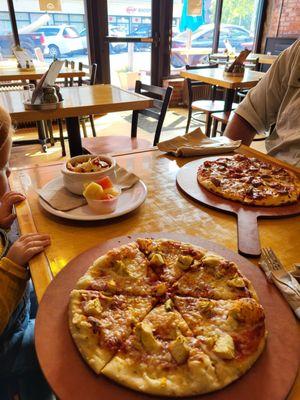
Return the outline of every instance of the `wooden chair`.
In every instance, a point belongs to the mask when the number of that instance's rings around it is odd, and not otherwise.
[[[244,65],[246,69],[254,70],[258,70],[259,63],[259,59],[257,56],[257,58],[246,60],[244,63]],[[237,92],[238,100],[240,102],[245,98],[250,89],[242,89]]]
[[[228,112],[222,111],[224,112],[217,112],[212,114],[211,116],[213,121],[212,133],[211,137],[215,137],[218,131],[218,124],[221,123],[221,130],[219,131],[222,136],[228,123],[233,117],[234,113],[231,111],[226,111]],[[262,133],[263,134],[258,134],[254,137],[253,141],[261,141],[266,139],[267,135]]]
[[[165,88],[144,84],[140,81],[136,81],[135,92],[154,99],[153,107],[142,110],[134,110],[132,116],[131,138],[127,138],[123,136],[97,137],[98,138],[83,138],[82,143],[83,148],[89,153],[95,154],[104,153],[109,153],[121,151],[128,151],[139,148],[147,148],[151,146],[150,142],[143,139],[137,139],[137,130],[139,113],[155,119],[158,121],[154,136],[153,145],[154,147],[159,141],[163,124],[170,100],[173,89],[172,87]]]
[[[208,86],[207,84],[199,81],[194,81],[188,78],[186,79],[187,83],[188,93],[188,116],[186,128],[186,133],[188,132],[190,124],[192,118],[197,121],[203,123],[200,119],[192,115],[194,110],[196,111],[195,115],[203,114],[206,116],[205,131],[206,136],[210,136],[211,126],[212,122],[211,115],[212,113],[222,111],[224,110],[225,102],[222,100],[215,100],[217,89],[215,85],[211,86],[210,93],[210,99],[206,100],[201,99],[201,100],[198,99],[197,90],[199,87]],[[214,63],[214,64],[194,66],[186,65],[187,70],[195,69],[208,68],[217,68],[218,64]],[[233,108],[237,106],[234,102],[233,104]]]
[[[94,85],[96,80],[97,64],[93,63],[91,66],[83,64],[84,63],[79,62],[78,67],[79,71],[84,71],[84,70],[88,71],[87,77],[79,77],[78,80],[74,81],[74,78],[64,78],[64,85],[67,87],[71,87],[75,85],[79,86],[88,85]],[[80,123],[83,131],[84,137],[87,137],[87,132],[85,123],[88,118],[90,121],[93,136],[96,137],[96,131],[94,123],[93,115],[88,116],[84,116],[80,117]],[[62,149],[62,156],[66,155],[63,130],[63,122],[62,118],[57,120],[58,124],[60,142]],[[52,129],[52,123],[49,124],[49,121],[47,121],[47,128],[50,135],[50,142],[54,144],[53,134]],[[65,66],[74,69],[75,65],[74,61],[69,62],[67,59],[65,62]]]
[[[78,80],[78,86],[89,85],[94,85],[96,82],[97,65],[98,64],[94,63],[90,66],[79,62],[79,70],[81,71],[85,71],[88,73],[87,78],[85,77],[79,77]],[[96,137],[96,130],[95,128],[93,115],[88,115],[90,116],[84,116],[80,117],[80,121],[82,128],[84,136],[85,137],[87,137],[87,132],[85,122],[89,119],[91,125],[93,138],[94,137]]]
[[[212,133],[211,137],[215,137],[217,133],[218,124],[221,123],[221,135],[223,135],[223,133],[226,127],[227,123],[231,120],[233,116],[233,112],[229,111],[224,111],[220,112],[217,112],[212,114],[211,117],[213,122]]]

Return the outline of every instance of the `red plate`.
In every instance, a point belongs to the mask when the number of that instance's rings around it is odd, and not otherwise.
[[[296,377],[300,355],[300,339],[296,321],[288,305],[274,286],[268,283],[260,270],[246,259],[231,251],[209,241],[195,237],[181,234],[163,233],[155,234],[149,233],[117,238],[103,243],[98,246],[87,251],[71,261],[58,275],[49,286],[41,302],[36,320],[35,339],[37,354],[43,372],[52,389],[61,400],[109,400],[131,400],[152,399],[156,397],[133,391],[121,386],[101,375],[97,376],[88,366],[81,357],[73,341],[68,328],[68,304],[70,291],[74,288],[77,281],[85,272],[95,259],[109,250],[141,237],[167,238],[189,242],[215,252],[237,263],[242,273],[251,280],[259,296],[265,311],[267,329],[269,333],[265,350],[250,370],[242,377],[224,389],[207,395],[194,396],[193,399],[206,400],[268,400],[281,400],[285,399]]]

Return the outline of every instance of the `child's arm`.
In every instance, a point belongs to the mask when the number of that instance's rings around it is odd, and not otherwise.
[[[0,260],[0,334],[3,332],[11,316],[22,297],[28,280],[30,275],[26,265],[31,258],[45,249],[50,243],[50,239],[48,235],[30,234],[23,236],[12,245],[6,256]]]
[[[11,191],[6,193],[2,196],[2,197],[0,201],[0,228],[7,229],[11,226],[15,218],[15,213],[14,215],[12,211],[14,205],[22,201],[26,198],[23,194],[16,192]]]

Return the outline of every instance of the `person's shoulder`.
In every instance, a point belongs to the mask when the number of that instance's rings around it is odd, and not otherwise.
[[[300,58],[300,39],[298,39],[290,46],[282,52],[281,57],[282,58],[287,58],[293,60],[295,57]]]

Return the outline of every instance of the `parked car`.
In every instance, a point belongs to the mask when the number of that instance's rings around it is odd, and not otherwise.
[[[231,46],[238,52],[244,49],[246,44],[248,49],[252,50],[254,40],[249,31],[242,27],[235,25],[221,24],[220,30],[219,47],[219,51],[225,50],[225,40],[228,40]],[[190,57],[190,64],[198,64],[206,53],[207,55],[207,49],[212,47],[214,31],[214,24],[206,24],[199,27],[196,31],[192,32],[191,41],[191,48],[199,48],[199,53]],[[171,64],[175,67],[181,67],[185,65],[184,59],[176,52],[176,48],[185,48],[188,37],[188,32],[184,31],[175,36],[172,41],[172,51]],[[203,53],[201,55],[201,49],[203,49]]]
[[[121,43],[113,42],[115,43],[110,43],[109,47],[110,49],[110,54],[117,54],[128,51],[127,50],[127,44],[125,43],[119,42]],[[86,29],[83,29],[80,33],[80,35],[82,42],[83,49],[84,53],[87,53],[87,34]],[[111,27],[109,31],[109,35],[115,37],[126,37],[126,36],[123,32],[118,30],[118,27]]]
[[[40,47],[43,53],[47,53],[48,50],[45,44],[45,35],[42,33],[30,33],[26,34],[19,34],[20,43],[21,47],[27,50],[27,51],[33,58],[35,54],[33,49]],[[14,40],[12,34],[4,34],[0,36],[0,52],[3,56],[7,56],[13,54],[11,49],[14,44]]]
[[[36,30],[37,33],[43,33],[45,36],[45,42],[49,49],[49,56],[51,57],[60,58],[61,55],[65,55],[77,53],[83,53],[84,47],[80,36],[75,27],[68,25],[63,25],[55,26],[57,25],[49,26],[43,26]]]
[[[144,38],[153,36],[152,35],[152,29],[150,24],[141,24],[132,31],[126,36],[131,37],[139,37]],[[151,51],[151,43],[143,42],[139,42],[141,43],[135,43],[134,46],[134,51],[138,52],[139,51]]]

